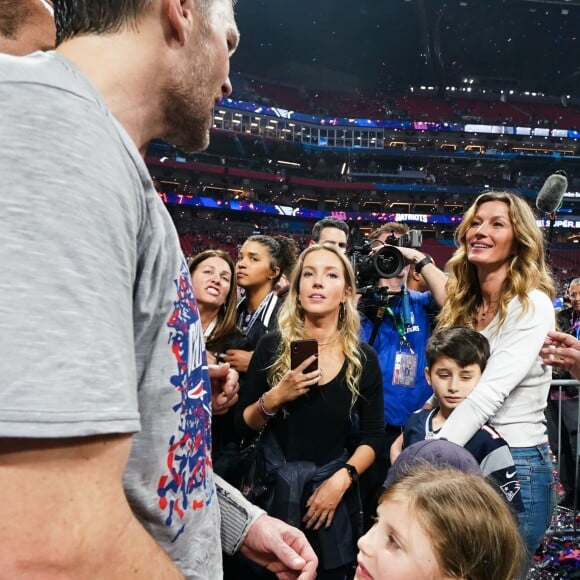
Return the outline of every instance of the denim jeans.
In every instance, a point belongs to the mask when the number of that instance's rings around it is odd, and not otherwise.
[[[549,526],[556,499],[553,475],[553,466],[549,455],[547,443],[536,447],[516,448],[510,448],[521,485],[521,493],[525,512],[518,514],[520,530],[530,556],[532,557],[543,539],[546,531]]]

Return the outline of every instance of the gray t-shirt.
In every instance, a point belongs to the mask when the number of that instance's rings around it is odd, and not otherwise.
[[[220,578],[221,574],[220,517],[211,459],[211,393],[198,310],[175,228],[149,177],[148,171],[133,142],[112,116],[90,82],[58,53],[37,54],[24,58],[0,56],[0,398],[0,437],[59,438],[114,433],[135,433],[124,481],[127,496],[136,515],[189,578]],[[244,532],[250,519],[247,513],[237,527]],[[229,505],[236,494],[224,494]],[[232,534],[231,543],[239,542],[239,534]]]

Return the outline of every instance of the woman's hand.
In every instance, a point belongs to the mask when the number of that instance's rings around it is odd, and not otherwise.
[[[312,355],[293,370],[288,371],[283,377],[279,383],[268,392],[268,400],[269,404],[277,409],[286,403],[294,400],[308,392],[310,388],[318,383],[323,372],[319,369],[305,374],[304,370],[317,359],[317,355]]]
[[[327,529],[332,523],[336,509],[344,494],[351,484],[351,479],[350,475],[346,469],[339,469],[316,489],[306,502],[308,509],[303,519],[306,528],[317,530],[324,525]]]

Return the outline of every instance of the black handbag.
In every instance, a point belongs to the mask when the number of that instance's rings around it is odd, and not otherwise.
[[[238,488],[247,499],[267,511],[267,508],[273,492],[272,482],[275,471],[286,462],[284,455],[273,432],[267,424],[249,440],[243,439],[240,445],[240,460],[238,466],[239,483]]]

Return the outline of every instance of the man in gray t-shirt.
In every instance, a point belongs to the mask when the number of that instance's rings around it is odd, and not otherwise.
[[[166,137],[193,149],[207,146],[213,103],[230,92],[227,59],[239,40],[230,0],[137,0],[131,3],[61,0],[55,10],[60,47],[54,52],[21,58],[0,56],[0,174],[2,178],[0,205],[0,484],[5,500],[0,505],[0,560],[5,577],[220,578],[221,548],[230,553],[238,549],[274,571],[302,570],[301,578],[314,578],[316,559],[301,532],[258,511],[212,472],[210,427],[212,390],[195,299],[175,229],[152,184],[140,154],[152,137]]]

